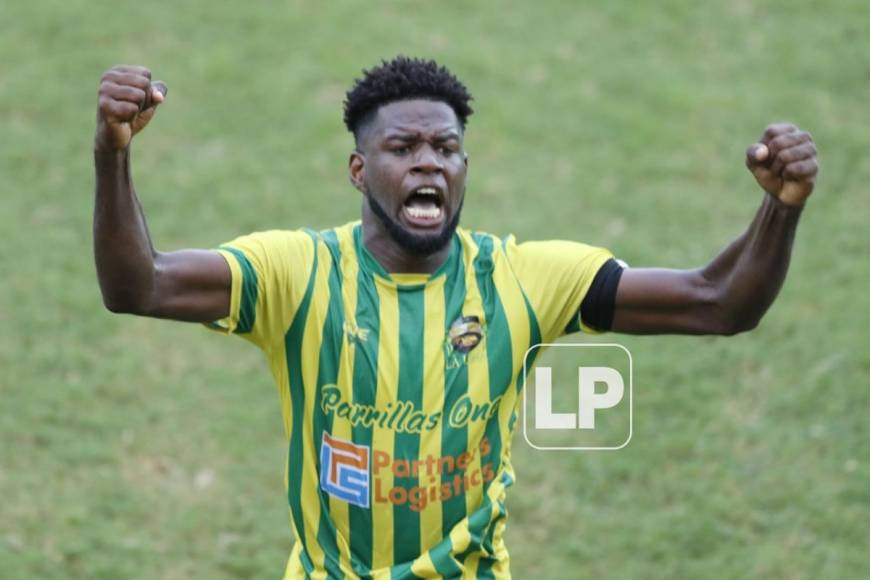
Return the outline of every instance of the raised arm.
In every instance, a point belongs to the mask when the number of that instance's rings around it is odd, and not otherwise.
[[[110,311],[186,321],[207,322],[223,318],[229,312],[231,273],[223,257],[214,251],[188,250],[165,253],[156,251],[151,242],[143,212],[133,186],[130,168],[130,144],[133,137],[149,123],[167,91],[165,83],[151,81],[150,70],[137,66],[117,66],[104,73],[100,83],[94,152],[96,173],[96,194],[94,218],[94,246],[97,274],[105,305]]]
[[[815,146],[810,135],[792,125],[778,124],[767,127],[760,141],[747,149],[746,163],[765,193],[761,206],[748,229],[705,267],[694,270],[676,270],[641,268],[628,268],[623,273],[616,292],[612,331],[636,334],[678,333],[683,334],[733,334],[753,329],[772,303],[783,283],[788,267],[797,223],[805,201],[812,192],[818,168]]]

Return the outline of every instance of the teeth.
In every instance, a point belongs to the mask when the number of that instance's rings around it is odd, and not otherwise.
[[[417,194],[428,195],[437,195],[437,191],[432,187],[423,187],[415,191]]]
[[[436,208],[427,209],[415,207],[407,207],[405,208],[409,215],[416,218],[420,218],[435,219],[441,216],[441,208],[435,207]]]

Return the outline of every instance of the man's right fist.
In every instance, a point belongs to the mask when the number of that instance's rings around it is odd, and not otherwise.
[[[152,118],[158,105],[163,102],[168,89],[164,83],[158,81],[152,82],[150,69],[139,66],[119,65],[113,67],[103,74],[98,93],[98,102],[97,125],[95,139],[95,149],[99,151],[115,151],[127,149],[133,136],[143,129]]]

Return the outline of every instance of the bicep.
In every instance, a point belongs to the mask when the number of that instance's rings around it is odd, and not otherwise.
[[[159,253],[155,258],[155,294],[147,315],[155,317],[194,322],[209,322],[225,318],[229,314],[232,285],[232,275],[228,263],[219,252],[211,250],[182,250],[173,252]]]
[[[692,334],[719,334],[721,324],[718,313],[715,287],[703,275],[701,270],[677,270],[653,268],[629,268],[623,271],[616,293],[612,331],[632,334],[655,334],[659,333]]]

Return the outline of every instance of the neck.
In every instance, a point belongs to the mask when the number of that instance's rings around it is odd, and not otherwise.
[[[419,273],[432,274],[446,261],[449,255],[451,244],[449,243],[443,248],[429,255],[419,255],[408,251],[396,243],[378,218],[364,201],[362,212],[363,242],[366,248],[384,269],[390,273]]]

